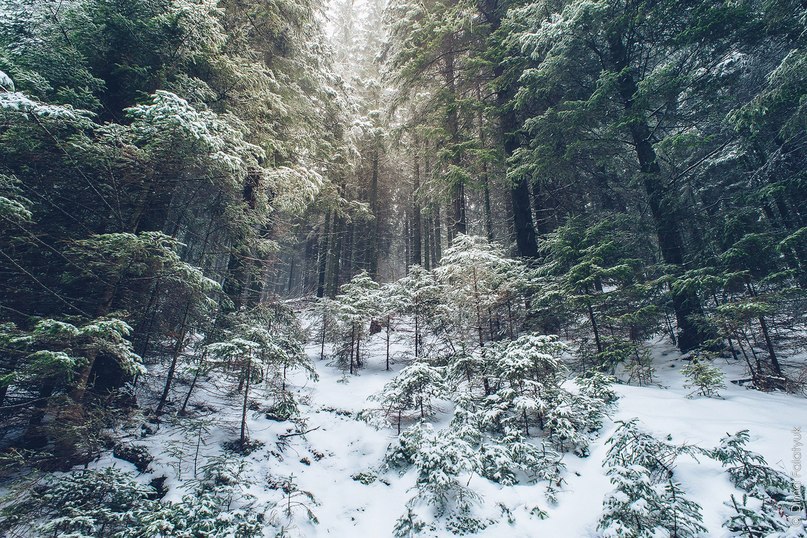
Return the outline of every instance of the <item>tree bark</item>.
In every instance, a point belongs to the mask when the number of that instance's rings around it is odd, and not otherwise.
[[[481,177],[482,185],[483,203],[484,219],[486,234],[488,241],[494,241],[494,235],[491,207],[490,186],[490,182],[487,158],[483,157],[481,165],[482,172]],[[487,140],[484,125],[484,116],[482,106],[482,100],[481,85],[477,84],[476,91],[478,103],[478,111],[477,115],[479,143],[482,150],[486,150]]]
[[[412,220],[411,224],[412,234],[412,241],[411,264],[422,265],[422,221],[421,208],[419,199],[420,195],[420,162],[418,153],[419,149],[419,145],[417,139],[415,141],[415,148],[413,172],[412,213]]]
[[[367,257],[368,265],[368,272],[373,279],[376,279],[378,274],[378,246],[380,231],[380,225],[381,221],[378,200],[379,168],[379,150],[376,145],[373,152],[371,181],[370,186],[370,204],[374,219],[371,225],[371,234],[368,241],[369,245]]]
[[[286,288],[286,292],[287,296],[291,297],[293,287],[295,272],[294,273],[295,267],[296,257],[293,255],[290,262],[288,279]]]
[[[329,256],[330,260],[329,267],[330,273],[328,295],[333,298],[338,292],[340,283],[340,271],[342,251],[343,236],[345,229],[343,217],[335,217],[333,226],[335,238],[333,241],[333,247],[329,251]]]
[[[458,111],[454,48],[453,36],[448,36],[445,44],[446,52],[444,60],[444,78],[449,100],[446,118],[446,127],[449,134],[450,154],[450,173],[454,175],[461,166],[459,113]],[[467,223],[465,193],[464,183],[454,178],[455,182],[452,186],[452,195],[453,217],[452,228],[456,234],[467,234]]]
[[[246,381],[243,401],[240,434],[240,445],[242,452],[245,448],[246,440],[246,420],[248,405],[248,399],[250,387],[251,375],[251,366],[252,358],[251,351],[247,361],[245,376],[246,376]]]
[[[432,239],[431,237],[432,233],[432,227],[431,214],[428,214],[426,218],[423,222],[423,267],[427,270],[431,270],[431,255],[432,245],[431,247]]]
[[[326,286],[326,272],[328,257],[331,222],[331,211],[327,210],[325,217],[324,231],[321,240],[319,250],[318,276],[317,297],[321,298],[325,296]]]
[[[512,217],[518,256],[533,258],[538,257],[538,246],[530,203],[529,181],[527,177],[522,176],[510,185],[510,199],[512,203]],[[499,83],[499,89],[496,96],[496,103],[498,111],[500,145],[504,151],[505,160],[510,159],[519,145],[519,137],[520,123],[511,103],[515,95],[514,83],[505,79],[505,68],[504,63],[500,61],[494,66],[494,77]],[[485,16],[489,22],[491,33],[498,30],[507,7],[506,3],[495,0],[479,0],[477,7]]]
[[[386,371],[390,371],[390,336],[391,316],[387,315],[386,338]]]
[[[168,398],[174,377],[179,357],[184,347],[184,341],[187,330],[187,322],[190,311],[191,302],[188,301],[183,315],[183,319],[179,334],[177,338],[172,358],[166,377],[164,389],[155,412],[158,417],[161,413]]]
[[[675,213],[675,208],[671,201],[671,194],[665,187],[655,150],[652,143],[650,130],[647,119],[642,111],[634,109],[634,100],[638,87],[629,67],[626,48],[620,37],[616,36],[610,40],[609,49],[614,70],[618,75],[618,90],[627,116],[633,119],[629,126],[629,130],[639,164],[645,191],[654,221],[659,245],[664,263],[678,267],[684,267],[684,254],[680,222]],[[690,318],[701,313],[701,305],[696,293],[687,289],[672,293],[672,300],[678,326],[678,346],[683,351],[689,351],[701,345],[709,336]]]

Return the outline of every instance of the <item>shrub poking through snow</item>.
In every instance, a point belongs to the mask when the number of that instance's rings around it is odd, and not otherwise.
[[[252,497],[243,492],[251,483],[245,475],[245,463],[241,460],[222,457],[213,459],[202,469],[202,479],[192,482],[193,490],[178,502],[161,502],[154,500],[155,492],[153,488],[137,483],[132,475],[111,467],[100,470],[87,470],[59,475],[49,475],[23,494],[3,504],[1,531],[9,531],[10,535],[26,535],[33,530],[33,536],[69,536],[80,537],[101,536],[113,538],[151,538],[157,536],[234,536],[248,538],[261,535],[263,528],[262,517]]]
[[[613,404],[618,398],[613,386],[616,380],[613,376],[594,371],[575,379],[580,389],[580,393],[592,399],[599,400],[606,404]]]
[[[478,500],[478,495],[464,485],[460,479],[461,475],[470,472],[474,469],[476,456],[471,446],[467,443],[443,432],[434,431],[430,426],[424,425],[420,444],[412,459],[414,466],[417,470],[417,491],[416,502],[425,502],[435,506],[439,515],[452,509],[466,512],[474,501]]]
[[[559,451],[574,450],[581,455],[587,454],[590,433],[600,427],[608,406],[617,397],[611,386],[612,378],[598,373],[579,383],[579,394],[564,388],[565,370],[560,357],[566,347],[553,336],[526,335],[508,343],[487,345],[483,352],[460,356],[462,363],[451,359],[445,370],[417,362],[405,369],[374,398],[383,403],[385,417],[400,417],[403,411],[418,411],[423,403],[422,420],[429,415],[431,397],[447,397],[446,376],[457,383],[453,418],[448,428],[438,432],[423,422],[403,432],[387,452],[387,466],[403,469],[413,466],[418,470],[417,495],[410,501],[409,510],[398,522],[399,536],[409,536],[437,523],[423,512],[424,505],[434,505],[435,514],[451,532],[476,532],[492,522],[472,515],[471,506],[477,498],[460,480],[460,475],[474,473],[505,486],[529,482],[545,482],[547,499],[552,503],[562,482],[561,473],[564,467]],[[482,384],[471,383],[470,378],[482,378]],[[544,442],[535,439],[540,434]]]
[[[362,357],[363,344],[369,336],[369,328],[372,320],[377,319],[382,312],[380,309],[382,297],[379,293],[379,285],[364,271],[357,275],[350,281],[339,288],[341,293],[332,300],[323,303],[329,323],[329,331],[336,350],[336,357],[341,367],[353,374],[363,366]]]
[[[296,408],[292,393],[287,385],[288,372],[295,370],[305,371],[311,379],[316,379],[316,374],[303,350],[302,341],[303,335],[298,323],[292,312],[280,305],[266,304],[253,309],[240,311],[233,316],[231,327],[224,331],[224,338],[206,346],[207,352],[221,361],[225,369],[229,370],[237,380],[236,392],[243,392],[239,443],[243,451],[248,446],[247,416],[252,381],[268,382],[275,395],[279,413],[291,416]]]
[[[792,528],[786,517],[789,512],[802,515],[807,513],[804,488],[785,474],[770,467],[761,455],[751,451],[745,447],[750,437],[747,429],[725,436],[717,447],[703,452],[710,457],[720,462],[728,473],[733,484],[744,492],[741,499],[733,495],[725,504],[733,511],[723,526],[740,536],[763,537],[807,536],[807,532],[800,517],[797,530]]]
[[[610,467],[620,466],[639,465],[648,470],[653,476],[654,481],[659,482],[671,476],[676,458],[685,449],[661,440],[642,430],[638,425],[638,420],[634,418],[627,422],[620,422],[620,425],[611,437],[605,443],[610,446],[604,463]]]
[[[284,521],[288,524],[292,524],[297,513],[302,513],[310,524],[318,524],[319,522],[311,507],[318,504],[314,496],[311,492],[300,489],[295,480],[295,476],[292,474],[283,481],[282,489],[285,496],[277,507],[281,510]],[[285,526],[281,526],[281,531],[278,535],[284,535]]]
[[[432,525],[427,525],[417,514],[411,507],[407,507],[407,512],[396,521],[393,529],[393,533],[396,538],[414,538],[422,535],[427,528],[432,531],[436,528]]]
[[[692,361],[681,369],[681,373],[686,377],[687,381],[684,388],[691,388],[695,389],[689,396],[691,397],[697,394],[707,397],[719,397],[718,391],[725,387],[725,377],[722,371],[707,360],[700,357],[694,357]]]
[[[247,473],[247,462],[235,456],[223,455],[211,458],[201,469],[201,478],[191,482],[192,488],[178,503],[161,503],[158,510],[140,510],[140,527],[123,533],[119,538],[142,538],[160,536],[231,536],[241,538],[251,538],[263,535],[263,510],[254,497],[244,491],[253,484]]]
[[[448,392],[443,369],[431,366],[424,361],[417,361],[403,369],[393,380],[386,384],[381,392],[371,398],[381,403],[383,417],[397,425],[398,434],[401,432],[401,426],[404,416],[410,412],[415,412],[421,420],[432,415],[434,411],[432,404],[434,399],[446,397]]]
[[[743,490],[755,495],[773,498],[782,498],[792,492],[792,481],[787,475],[768,466],[766,460],[761,455],[751,451],[745,447],[750,438],[748,430],[743,430],[734,434],[723,437],[717,447],[705,453],[722,464],[726,469],[734,485]]]
[[[587,454],[589,442],[588,434],[600,427],[608,404],[616,396],[609,390],[606,376],[600,376],[577,394],[572,393],[562,386],[565,379],[565,370],[559,356],[567,348],[553,336],[526,335],[503,345],[491,346],[486,357],[486,396],[480,404],[483,419],[481,427],[487,431],[503,433],[513,429],[520,429],[527,437],[542,430],[560,451],[573,450],[582,456]]]
[[[454,531],[465,529],[466,532],[483,523],[472,516],[471,507],[482,499],[465,484],[465,478],[477,468],[477,456],[472,445],[447,431],[435,431],[431,425],[422,422],[400,435],[397,444],[390,447],[387,456],[387,465],[402,468],[411,465],[417,470],[416,493],[407,503],[407,511],[396,523],[396,536],[412,536],[415,528],[423,529],[428,523],[421,520],[421,513],[428,505],[434,509],[433,517],[444,518],[454,526]]]
[[[534,482],[539,481],[547,481],[547,497],[554,503],[554,495],[560,483],[560,473],[564,467],[558,453],[545,446],[539,446],[525,441],[504,439],[506,440],[491,440],[481,445],[478,454],[478,473],[488,479],[506,486],[511,486],[524,481]]]
[[[608,475],[614,488],[604,499],[604,510],[597,526],[603,537],[635,537],[650,538],[661,536],[680,538],[696,537],[707,530],[702,525],[701,506],[687,498],[681,484],[675,480],[673,470],[675,459],[679,454],[692,451],[687,447],[681,447],[664,442],[641,430],[634,419],[621,425],[607,443],[610,447],[605,460]]]
[[[651,476],[652,472],[642,465],[612,466],[608,472],[611,482],[616,488],[605,497],[603,513],[598,526],[602,537],[634,537],[651,538],[662,536],[681,538],[697,537],[707,530],[702,525],[701,507],[696,503],[686,498],[680,484],[671,478],[661,483],[655,482]]]
[[[33,528],[35,533],[54,536],[99,536],[102,532],[107,536],[121,536],[124,531],[138,523],[137,512],[157,509],[159,504],[148,499],[154,493],[153,489],[135,482],[132,475],[111,467],[98,471],[83,471],[61,475],[48,475],[36,485],[18,496],[4,499],[13,501],[4,505],[0,530],[13,535],[17,532],[27,532]]]
[[[554,503],[556,490],[560,485],[562,480],[560,476],[564,466],[561,460],[561,455],[547,444],[533,442],[526,437],[519,424],[512,425],[500,430],[492,430],[487,427],[490,410],[485,401],[480,404],[469,394],[465,393],[456,399],[454,415],[450,425],[450,430],[453,435],[469,443],[477,451],[476,472],[489,480],[508,486],[526,482],[545,482],[547,499]]]
[[[739,498],[732,493],[729,501],[724,504],[730,507],[733,511],[722,525],[731,532],[733,536],[751,537],[780,538],[788,536],[805,536],[805,534],[785,534],[789,526],[778,510],[772,510],[770,505],[755,497],[750,497],[745,493]]]

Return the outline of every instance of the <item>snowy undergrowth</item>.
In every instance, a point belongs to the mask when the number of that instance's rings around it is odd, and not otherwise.
[[[154,457],[146,472],[138,473],[134,465],[115,457],[111,450],[89,466],[93,469],[113,467],[135,474],[142,485],[164,476],[167,493],[162,502],[178,502],[202,481],[211,462],[245,462],[230,468],[236,491],[231,506],[257,512],[266,536],[392,536],[403,515],[426,515],[425,504],[411,501],[423,492],[418,489],[418,464],[398,470],[384,466],[389,447],[399,443],[395,426],[376,428],[361,418],[362,411],[374,407],[372,397],[402,370],[411,335],[403,326],[392,340],[392,371],[385,371],[385,334],[374,335],[365,349],[366,364],[355,376],[347,375],[329,360],[320,360],[320,343],[312,342],[305,348],[320,378],[311,382],[303,374],[289,378],[301,412],[297,422],[268,419],[271,400],[256,388],[248,419],[248,429],[253,451],[245,456],[229,453],[221,447],[238,436],[239,409],[228,390],[213,377],[200,384],[191,402],[191,419],[165,420],[160,424],[138,423],[116,433],[128,443],[145,447]],[[585,537],[610,532],[600,524],[606,499],[615,499],[614,472],[607,460],[610,439],[623,423],[635,419],[639,429],[670,445],[714,449],[727,434],[749,429],[747,448],[763,456],[771,468],[787,473],[793,472],[794,429],[804,428],[803,398],[782,393],[762,393],[729,383],[720,392],[721,398],[694,397],[681,370],[688,364],[673,347],[659,340],[652,345],[657,384],[649,386],[614,385],[619,399],[597,435],[591,435],[588,457],[564,451],[559,479],[548,501],[546,480],[505,485],[487,479],[467,468],[460,470],[460,486],[465,489],[479,536],[556,536]],[[744,498],[719,460],[687,453],[675,459],[675,482],[687,499],[701,506],[703,536],[733,536],[723,524],[733,513],[726,504],[733,495],[739,504]],[[448,399],[436,399],[429,429],[436,444],[450,427],[456,408]],[[416,527],[415,535],[446,536],[462,527],[456,520],[445,525]],[[729,381],[743,377],[742,364],[717,361]],[[454,444],[434,447],[444,456],[449,449],[463,451]],[[173,399],[179,399],[186,387],[179,385]],[[317,320],[306,319],[315,336]],[[416,418],[403,423],[404,430],[416,424]],[[804,536],[793,526],[791,536]]]

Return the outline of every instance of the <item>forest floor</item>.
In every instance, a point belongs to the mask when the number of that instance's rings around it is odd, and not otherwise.
[[[292,536],[389,537],[396,519],[405,512],[406,503],[414,494],[414,470],[402,475],[382,470],[384,452],[397,435],[394,429],[377,429],[357,418],[359,412],[374,405],[367,397],[378,392],[405,364],[395,360],[390,372],[385,371],[385,333],[374,335],[366,349],[366,363],[356,376],[350,376],[326,359],[320,361],[320,345],[314,341],[306,347],[320,379],[313,381],[296,374],[291,380],[299,402],[303,423],[267,419],[265,411],[271,402],[256,388],[248,424],[250,439],[260,444],[246,459],[246,465],[238,479],[246,484],[257,508],[266,510],[266,518]],[[649,386],[616,385],[620,398],[591,447],[591,454],[583,459],[567,452],[563,460],[566,466],[555,506],[547,503],[541,483],[505,487],[475,476],[468,485],[481,496],[479,513],[494,522],[478,536],[538,537],[581,537],[594,536],[604,497],[612,488],[601,464],[608,448],[605,442],[618,426],[617,422],[637,418],[643,427],[658,437],[708,448],[716,446],[722,436],[745,429],[751,430],[748,448],[762,454],[771,466],[791,474],[797,439],[793,429],[806,427],[805,398],[783,393],[764,393],[728,383],[720,398],[691,397],[680,370],[685,362],[675,348],[661,338],[652,345],[657,382]],[[179,499],[206,463],[224,455],[223,443],[237,438],[240,408],[231,387],[219,386],[212,376],[195,393],[192,418],[118,431],[137,445],[145,445],[156,459],[139,479],[146,483],[156,477],[167,476],[168,499]],[[729,536],[722,525],[728,510],[724,503],[736,491],[719,465],[707,458],[680,457],[675,471],[689,497],[703,507],[704,523],[711,537]],[[397,360],[409,346],[410,334],[405,330],[397,331],[392,345],[392,357]],[[743,365],[720,360],[728,381],[744,377]],[[132,465],[107,454],[91,465],[96,468],[112,465],[134,471]],[[434,422],[444,424],[450,419],[451,404],[443,403]],[[549,514],[544,520],[530,514],[536,505]],[[308,319],[313,335],[317,324]]]

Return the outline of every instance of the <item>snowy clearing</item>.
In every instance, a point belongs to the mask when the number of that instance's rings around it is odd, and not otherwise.
[[[246,457],[247,465],[244,476],[253,482],[249,489],[259,506],[272,507],[265,516],[292,536],[392,536],[395,520],[401,516],[415,485],[415,472],[383,471],[383,456],[396,435],[394,428],[376,429],[356,417],[364,409],[374,406],[367,398],[380,390],[404,364],[395,360],[391,372],[385,371],[385,342],[383,332],[372,337],[365,350],[367,361],[358,374],[351,377],[327,360],[320,360],[320,342],[310,342],[306,347],[320,380],[292,378],[305,423],[302,436],[292,423],[268,420],[263,412],[251,412],[248,425],[251,440],[261,446]],[[750,449],[763,455],[771,466],[789,474],[793,471],[794,430],[805,426],[804,399],[784,393],[764,393],[728,383],[720,398],[690,397],[679,369],[686,363],[672,345],[657,340],[652,346],[658,383],[651,386],[615,385],[620,400],[591,447],[591,455],[583,459],[569,452],[562,457],[566,467],[556,505],[546,502],[543,483],[503,486],[475,475],[468,484],[482,499],[474,510],[495,522],[479,532],[478,536],[561,536],[578,537],[595,536],[604,497],[612,488],[603,468],[607,440],[622,421],[638,418],[642,427],[659,438],[706,448],[714,447],[725,434],[750,429]],[[709,537],[731,536],[722,526],[729,509],[723,503],[738,492],[718,463],[705,458],[680,457],[674,470],[690,498],[701,505]],[[157,458],[139,481],[147,483],[155,477],[168,476],[168,500],[182,498],[182,483],[193,477],[193,464],[187,455],[180,464],[180,452],[191,453],[189,437],[166,421],[154,434],[135,441],[148,447]],[[200,461],[222,453],[222,443],[237,438],[238,407],[227,405],[227,396],[207,382],[193,399],[199,404],[203,399],[218,423],[210,425],[200,444]],[[410,335],[405,330],[396,332],[390,351],[395,359],[408,349]],[[91,465],[97,467],[113,465],[134,471],[134,466],[108,455]],[[720,361],[729,381],[743,376],[742,365]],[[451,405],[443,401],[434,422],[445,426],[451,411]],[[289,495],[283,490],[290,476],[297,490],[312,495]],[[549,515],[544,520],[530,513],[537,506]],[[261,410],[268,404],[257,390],[254,396]]]

